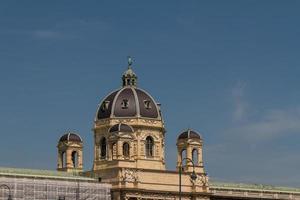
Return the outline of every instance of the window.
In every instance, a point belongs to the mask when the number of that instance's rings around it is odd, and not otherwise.
[[[102,112],[105,112],[108,108],[110,101],[104,101],[101,106],[100,109]]]
[[[144,105],[146,109],[151,109],[151,101],[149,100],[144,100]]]
[[[122,108],[123,109],[127,109],[129,105],[128,99],[123,99],[121,104]]]
[[[124,143],[123,144],[123,155],[125,158],[129,158],[130,152],[130,147],[128,143],[126,142]]]
[[[77,168],[78,166],[78,153],[75,151],[73,151],[71,157],[72,155],[72,163],[74,168]]]
[[[106,142],[106,138],[102,138],[100,144],[100,158],[102,159],[106,159],[106,153],[107,147]]]
[[[192,159],[195,165],[198,163],[198,150],[197,149],[193,149],[192,152]]]
[[[154,151],[153,153],[154,142],[152,138],[153,137],[148,136],[146,139],[146,157],[153,157],[153,155]]]

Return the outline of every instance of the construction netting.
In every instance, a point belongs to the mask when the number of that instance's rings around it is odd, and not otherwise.
[[[32,178],[10,177],[0,177],[0,200],[8,200],[10,195],[12,200],[110,200],[110,185],[104,184],[94,181],[73,180],[38,179]]]

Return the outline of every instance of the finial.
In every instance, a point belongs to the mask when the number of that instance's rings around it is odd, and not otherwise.
[[[133,60],[131,56],[126,57],[128,58],[128,69],[130,69],[132,65],[133,61]]]

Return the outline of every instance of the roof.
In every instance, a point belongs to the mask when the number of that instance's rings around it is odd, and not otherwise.
[[[61,142],[66,141],[79,142],[83,142],[82,139],[78,134],[69,132],[70,133],[67,133],[62,136],[61,137],[59,141]]]
[[[96,179],[88,177],[81,176],[77,174],[76,174],[51,170],[42,170],[34,169],[14,168],[8,168],[0,167],[0,176],[2,175],[11,176],[30,177],[39,178],[43,178],[62,179],[69,179],[87,181],[95,181]]]
[[[156,119],[161,119],[159,108],[152,96],[145,91],[139,88],[129,86],[125,86],[111,93],[103,99],[98,108],[96,116],[96,120],[110,118],[115,118],[140,117]]]
[[[197,139],[201,139],[200,134],[199,134],[196,132],[190,129],[189,129],[185,131],[178,136],[178,139],[187,139],[192,138]]]
[[[300,195],[300,188],[286,187],[277,186],[261,184],[247,183],[241,183],[225,182],[213,181],[209,181],[210,185],[210,189],[235,189],[244,190],[252,190],[267,191],[274,192],[299,193]]]

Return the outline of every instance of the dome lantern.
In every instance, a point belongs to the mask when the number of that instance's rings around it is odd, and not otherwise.
[[[122,79],[123,87],[130,86],[136,87],[137,85],[137,77],[135,73],[133,71],[131,67],[132,67],[132,63],[133,63],[132,59],[129,55],[128,60],[128,68],[123,74]]]

